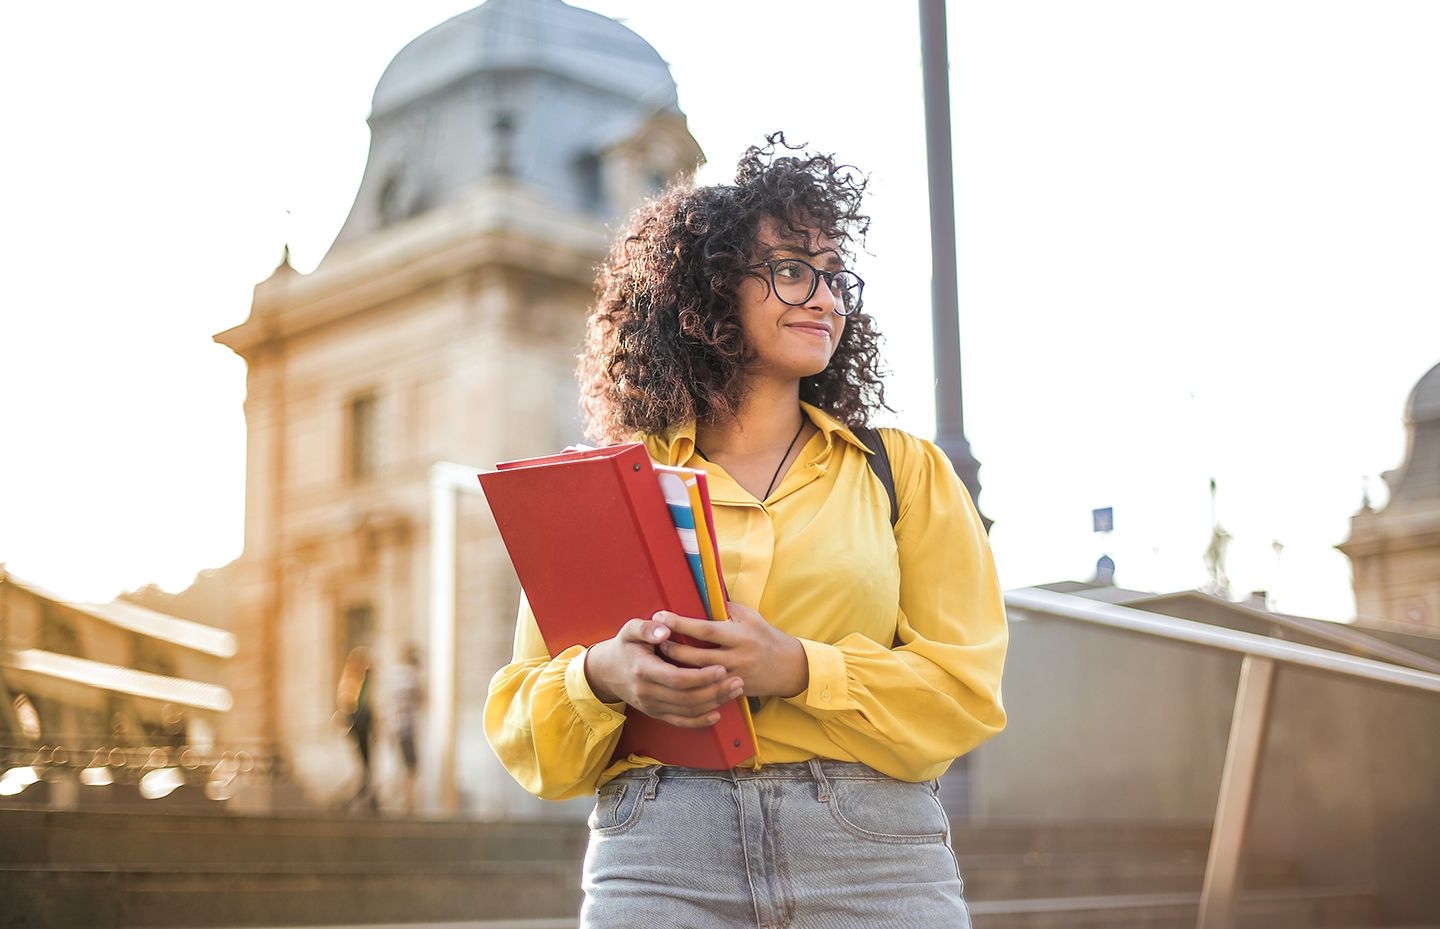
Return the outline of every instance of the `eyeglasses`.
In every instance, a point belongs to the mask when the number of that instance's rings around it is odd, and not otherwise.
[[[840,316],[847,316],[861,309],[864,282],[856,273],[847,270],[825,271],[795,257],[761,262],[751,265],[750,269],[764,267],[769,269],[772,289],[781,302],[793,306],[804,306],[815,293],[822,277],[835,299],[834,311]]]

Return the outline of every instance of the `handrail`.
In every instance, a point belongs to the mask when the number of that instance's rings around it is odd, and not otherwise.
[[[1004,594],[1007,607],[1026,610],[1062,619],[1075,620],[1211,648],[1272,659],[1281,662],[1440,694],[1440,675],[1393,665],[1380,661],[1336,653],[1328,650],[1207,624],[1035,588],[1009,590]]]
[[[1440,658],[1435,658],[1377,637],[1354,625],[1270,611],[1247,602],[1233,602],[1195,591],[1120,601],[1129,606],[1150,612],[1183,617],[1184,612],[1174,613],[1165,607],[1178,607],[1192,597],[1215,602],[1238,614],[1275,627],[1284,632],[1292,632],[1314,639],[1321,639],[1321,647],[1332,648],[1359,657],[1368,657],[1400,666],[1440,674]]]
[[[1440,674],[1399,666],[1204,623],[1034,588],[1006,591],[1006,607],[1060,619],[1078,621],[1181,643],[1236,653],[1243,655],[1200,901],[1197,929],[1235,929],[1240,886],[1239,871],[1266,738],[1275,677],[1280,665],[1297,666],[1414,690],[1440,693]]]

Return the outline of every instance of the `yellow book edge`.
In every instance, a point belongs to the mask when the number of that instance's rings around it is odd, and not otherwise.
[[[704,497],[702,496],[698,481],[691,475],[684,482],[690,497],[696,529],[696,533],[701,562],[706,584],[707,607],[711,620],[728,621],[728,610],[723,593],[724,587],[720,578],[719,554],[715,547],[708,520]],[[749,764],[756,769],[760,766],[758,751],[759,741],[748,699],[743,697],[738,700],[746,726],[757,752]]]
[[[721,581],[718,554],[714,547],[706,512],[705,503],[697,481],[692,476],[684,482],[690,497],[695,522],[697,542],[706,586],[707,608],[711,619],[728,620],[728,611],[724,597],[724,587]]]

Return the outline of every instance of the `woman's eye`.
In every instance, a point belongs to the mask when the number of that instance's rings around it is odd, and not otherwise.
[[[787,282],[791,282],[800,280],[802,276],[802,272],[800,264],[794,261],[786,261],[778,263],[774,266],[774,272],[777,278]]]

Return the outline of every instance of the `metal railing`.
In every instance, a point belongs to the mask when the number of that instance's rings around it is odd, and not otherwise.
[[[255,751],[236,746],[196,746],[185,744],[115,744],[103,742],[93,737],[73,736],[38,745],[0,744],[0,802],[24,792],[30,786],[41,781],[72,780],[85,787],[107,787],[113,784],[138,785],[142,798],[159,800],[186,783],[202,787],[210,800],[227,801],[237,790],[257,784],[284,781],[289,773],[282,758],[257,746]]]
[[[1078,622],[1243,655],[1201,895],[1197,929],[1233,929],[1235,922],[1239,868],[1254,797],[1278,664],[1290,665],[1422,692],[1440,694],[1440,675],[1259,635],[1033,588],[1010,590],[1005,595],[1006,607],[1045,617]]]

